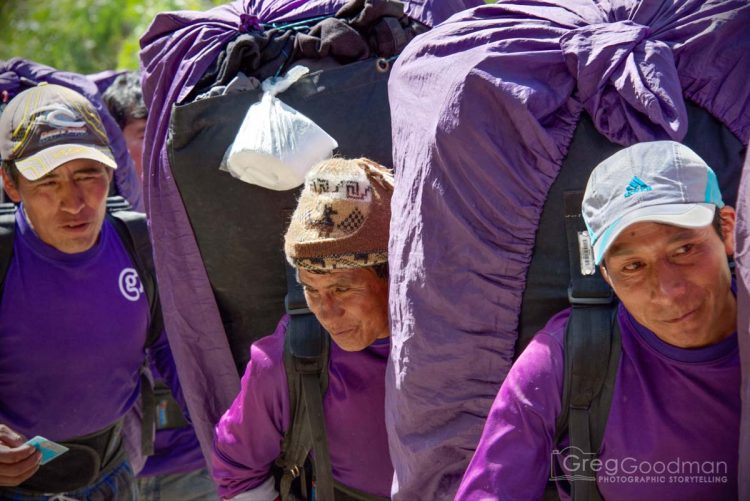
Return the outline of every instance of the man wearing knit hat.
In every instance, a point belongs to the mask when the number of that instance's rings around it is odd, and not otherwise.
[[[126,458],[121,431],[124,417],[140,395],[140,374],[147,347],[176,390],[176,374],[154,301],[149,301],[140,274],[143,269],[129,250],[134,242],[125,242],[120,223],[106,217],[106,199],[115,164],[99,115],[85,97],[62,86],[41,84],[14,96],[0,117],[0,150],[5,188],[12,200],[19,204],[13,220],[1,226],[3,266],[0,266],[2,293],[0,305],[0,499],[119,499],[136,499],[133,473]],[[68,451],[51,460],[25,441],[37,435],[64,444]],[[132,214],[134,223],[145,232],[145,217]]]
[[[328,387],[323,399],[324,421],[334,480],[346,488],[361,492],[370,497],[389,497],[393,472],[388,451],[384,412],[385,369],[389,351],[387,251],[393,178],[389,170],[366,159],[349,160],[333,159],[323,162],[310,171],[285,238],[286,259],[296,268],[309,308],[332,339],[328,369]],[[290,320],[284,316],[274,334],[253,344],[249,363],[243,378],[240,394],[217,426],[213,460],[213,474],[224,499],[273,499],[277,494],[271,469],[281,452],[282,440],[291,423],[289,393],[284,366],[284,340]]]
[[[735,210],[723,204],[715,174],[691,149],[669,140],[632,145],[600,163],[590,176],[582,207],[596,263],[620,301],[615,319],[621,345],[614,374],[609,411],[600,447],[588,453],[567,444],[573,430],[572,405],[577,396],[571,396],[570,424],[557,436],[557,419],[561,416],[566,344],[566,326],[570,309],[558,314],[539,332],[509,372],[491,409],[480,443],[458,491],[457,499],[540,499],[553,470],[560,493],[572,483],[590,494],[582,496],[574,489],[572,499],[737,499],[737,459],[740,413],[740,369],[736,330],[736,301],[728,260],[734,251]]]

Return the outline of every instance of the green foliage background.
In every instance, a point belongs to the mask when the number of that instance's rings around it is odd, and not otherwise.
[[[87,74],[110,69],[138,69],[139,38],[145,31],[157,13],[165,11],[184,10],[205,10],[230,0],[0,0],[0,60],[21,57],[52,66],[57,69]],[[497,0],[484,0],[488,3],[493,3]]]
[[[52,66],[58,69],[85,74],[111,69],[138,69],[138,40],[158,12],[178,10],[205,10],[228,0],[0,0],[0,60],[21,57]]]

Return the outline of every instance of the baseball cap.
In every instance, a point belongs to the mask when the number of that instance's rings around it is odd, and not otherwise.
[[[91,103],[82,95],[63,86],[43,83],[20,93],[10,101],[0,117],[0,159],[14,161],[19,172],[28,180],[37,180],[66,162],[77,159],[89,159],[98,161],[114,169],[117,167],[111,151],[106,133],[98,113]]]
[[[394,185],[392,172],[387,168],[366,158],[352,159],[332,158],[317,164],[306,175],[305,184],[285,237],[285,252],[289,263],[298,268],[322,272],[338,269],[348,269],[378,265],[387,262],[387,253],[391,212],[390,205]]]
[[[700,228],[711,224],[716,209],[724,206],[715,173],[699,156],[686,146],[672,141],[657,141],[636,144],[618,152],[597,165],[589,178],[582,205],[582,214],[592,241],[596,265],[600,263],[609,246],[626,227],[639,222],[657,222],[685,228]]]

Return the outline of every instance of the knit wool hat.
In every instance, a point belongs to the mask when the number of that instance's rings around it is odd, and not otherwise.
[[[297,268],[320,271],[366,267],[387,262],[387,252],[391,211],[390,204],[393,191],[393,175],[389,169],[365,158],[349,160],[338,158],[323,161],[312,168],[305,178],[305,185],[285,237],[285,251],[288,261]]]

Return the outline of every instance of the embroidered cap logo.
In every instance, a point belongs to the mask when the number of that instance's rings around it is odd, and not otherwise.
[[[627,198],[637,193],[651,191],[652,187],[650,186],[638,177],[634,176],[629,183],[624,193],[624,197]]]

